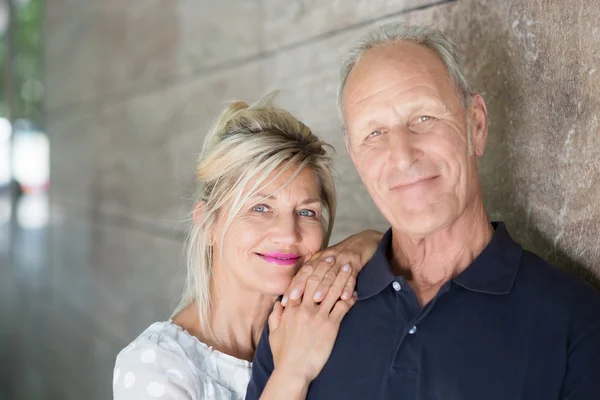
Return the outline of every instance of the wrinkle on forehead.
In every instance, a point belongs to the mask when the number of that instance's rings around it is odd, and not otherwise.
[[[345,106],[358,104],[372,96],[383,95],[384,99],[386,91],[390,93],[390,97],[397,96],[403,92],[414,90],[421,86],[424,93],[428,92],[442,102],[447,109],[454,108],[451,103],[460,103],[459,97],[444,64],[435,52],[423,46],[408,42],[383,45],[379,46],[366,52],[359,60],[350,73],[343,98]],[[448,99],[448,95],[452,96],[454,101]]]

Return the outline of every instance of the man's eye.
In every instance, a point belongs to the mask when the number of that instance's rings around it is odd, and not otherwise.
[[[256,212],[261,213],[267,212],[268,210],[267,206],[263,205],[255,205],[252,209],[252,211]]]
[[[370,138],[378,136],[382,134],[382,131],[380,130],[376,130],[372,132],[367,136]]]
[[[421,116],[417,118],[417,123],[420,123],[428,121],[432,119],[434,119],[430,116]]]

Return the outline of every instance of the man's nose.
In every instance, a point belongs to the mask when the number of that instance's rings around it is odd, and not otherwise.
[[[416,134],[410,131],[406,128],[397,128],[392,132],[390,134],[389,145],[390,159],[394,166],[399,170],[408,170],[420,157],[422,153],[416,146]]]

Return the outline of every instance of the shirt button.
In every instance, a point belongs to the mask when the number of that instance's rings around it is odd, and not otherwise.
[[[413,326],[409,331],[408,333],[412,335],[413,334],[417,331],[417,327],[415,326]]]
[[[395,281],[394,281],[392,285],[394,290],[396,291],[400,291],[401,290],[401,286],[399,282]]]

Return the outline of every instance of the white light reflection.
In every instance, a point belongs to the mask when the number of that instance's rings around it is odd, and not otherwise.
[[[0,193],[0,258],[4,252],[7,255],[10,247],[10,235],[11,231],[10,220],[12,208],[11,201],[8,191],[4,193]]]
[[[15,179],[20,185],[24,192],[28,192],[42,190],[48,186],[49,180],[49,141],[46,135],[42,132],[34,130],[25,130],[19,131],[16,128],[13,141],[13,153],[12,164],[13,175]]]
[[[39,193],[24,194],[18,201],[16,209],[16,221],[19,226],[24,229],[40,229],[47,226],[49,219],[49,206],[48,197],[46,192],[37,192]]]
[[[7,186],[10,182],[11,177],[10,154],[10,138],[12,131],[12,127],[10,121],[5,118],[0,118],[0,188]]]

